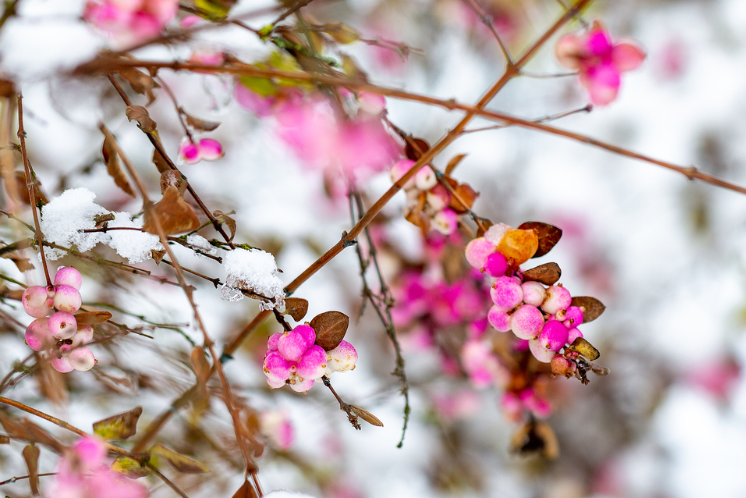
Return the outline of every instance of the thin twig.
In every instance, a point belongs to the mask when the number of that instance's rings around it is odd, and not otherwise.
[[[477,15],[481,22],[487,26],[496,40],[505,58],[508,65],[513,65],[513,62],[505,44],[494,26],[492,19],[490,19],[476,0],[463,0],[467,5]]]

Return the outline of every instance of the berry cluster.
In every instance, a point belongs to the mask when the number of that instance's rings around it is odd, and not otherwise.
[[[357,352],[351,344],[343,340],[335,347],[327,351],[321,346],[316,343],[316,332],[310,325],[305,324],[298,326],[292,330],[274,334],[268,339],[268,350],[265,356],[263,367],[269,385],[273,388],[279,388],[287,384],[296,392],[305,392],[311,388],[315,381],[334,372],[342,372],[354,369],[358,357]]]
[[[491,226],[484,236],[473,240],[466,246],[466,258],[470,265],[494,278],[490,292],[493,305],[488,314],[488,322],[499,332],[512,331],[518,338],[527,340],[532,354],[541,362],[549,363],[558,351],[583,335],[577,328],[583,321],[583,309],[571,305],[571,293],[560,284],[546,287],[541,283],[524,279],[518,266],[533,256],[538,248],[538,237],[533,230],[516,230],[504,224]]]
[[[64,374],[73,370],[88,371],[97,363],[94,355],[86,345],[91,341],[93,334],[93,327],[89,325],[78,325],[74,313],[80,308],[82,301],[79,291],[82,284],[82,275],[74,267],[61,267],[55,276],[54,285],[48,287],[38,286],[27,287],[22,296],[22,302],[25,312],[36,319],[28,326],[25,334],[26,342],[34,351],[54,350],[51,366]]]

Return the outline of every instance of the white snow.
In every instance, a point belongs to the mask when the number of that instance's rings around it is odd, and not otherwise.
[[[120,256],[128,259],[130,264],[138,263],[151,258],[151,251],[156,250],[164,250],[157,235],[133,230],[114,230],[107,232],[111,239],[107,243],[110,247],[114,248]],[[128,212],[116,212],[114,220],[108,223],[108,227],[123,227],[142,228],[143,224],[143,217],[133,220]]]
[[[222,289],[224,299],[231,301],[239,300],[244,297],[240,294],[236,295],[236,289],[250,290],[276,300],[274,305],[280,307],[284,306],[284,297],[283,284],[278,275],[278,271],[275,259],[272,254],[256,249],[247,250],[238,248],[233,251],[229,251],[223,259],[223,267],[227,274],[226,283]],[[260,306],[264,309],[270,309],[274,306],[260,300]]]
[[[196,234],[186,236],[186,242],[190,245],[200,249],[203,252],[210,255],[215,256],[217,255],[217,249],[210,244],[208,240],[201,236]]]

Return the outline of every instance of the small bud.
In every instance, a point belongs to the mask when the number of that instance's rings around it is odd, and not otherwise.
[[[71,286],[67,285],[55,286],[55,293],[53,302],[54,306],[57,310],[72,313],[76,312],[80,307],[82,303],[82,299],[78,290]]]

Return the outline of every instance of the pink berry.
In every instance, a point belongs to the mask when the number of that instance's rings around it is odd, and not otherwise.
[[[550,363],[555,353],[554,351],[544,348],[540,343],[540,337],[535,339],[529,340],[529,348],[533,356],[539,361],[545,363]]]
[[[484,268],[487,259],[489,255],[495,252],[496,248],[493,244],[488,242],[484,237],[472,239],[467,245],[465,251],[465,255],[468,263],[474,268],[481,270]]]
[[[268,381],[273,388],[280,387],[284,385],[290,374],[290,366],[287,361],[278,352],[270,351],[265,358],[263,366],[263,370],[268,379]]]
[[[510,327],[514,334],[521,339],[529,340],[537,337],[540,333],[545,322],[543,315],[537,307],[524,304],[519,307],[512,315],[510,321]]]
[[[280,338],[281,336],[282,338],[282,333],[275,333],[270,336],[268,340],[268,350],[273,351],[277,351],[278,347],[278,342]]]
[[[546,322],[539,336],[539,341],[542,347],[555,352],[560,350],[566,344],[568,337],[568,330],[563,323],[555,320]]]
[[[82,285],[82,277],[78,270],[73,267],[60,267],[55,275],[54,284],[55,286],[66,285],[73,287],[78,291]]]
[[[432,227],[444,235],[450,235],[455,232],[458,225],[458,215],[453,210],[446,208],[435,215],[432,220]]]
[[[222,146],[217,140],[205,138],[205,139],[200,140],[199,145],[198,145],[201,158],[207,161],[213,161],[223,157],[224,153]]]
[[[56,342],[49,330],[48,324],[49,320],[48,318],[37,318],[27,327],[25,335],[26,343],[35,351],[40,351],[45,350],[53,346]]]
[[[299,361],[303,354],[307,348],[304,337],[296,331],[289,331],[288,332],[284,332],[278,341],[278,351],[286,360],[295,362]]]
[[[583,312],[579,307],[575,306],[569,306],[566,311],[564,323],[566,327],[571,328],[579,326],[583,323]]]
[[[290,386],[294,391],[304,393],[308,391],[312,387],[315,382],[315,379],[300,379],[295,382],[290,382]]]
[[[328,367],[331,371],[342,372],[352,370],[354,369],[359,355],[353,345],[343,339],[337,347],[327,352],[326,361]]]
[[[486,240],[496,247],[502,239],[506,232],[512,229],[511,227],[503,223],[499,223],[491,226],[486,232],[484,236]]]
[[[492,252],[486,259],[483,269],[485,273],[492,277],[499,277],[504,276],[508,269],[509,265],[504,255],[499,252]]]
[[[555,375],[568,377],[569,378],[576,369],[576,364],[572,361],[567,359],[560,355],[555,355],[551,361],[551,369],[553,374]]]
[[[510,277],[505,276],[496,278],[493,284],[490,293],[493,302],[497,307],[506,311],[513,309],[521,303],[523,298],[523,292],[520,284]]]
[[[418,189],[422,191],[426,191],[431,189],[438,183],[436,175],[433,171],[429,166],[424,166],[426,167],[421,168],[415,176],[415,184]]]
[[[306,350],[314,345],[316,339],[316,335],[314,329],[309,325],[302,324],[304,325],[298,325],[294,330],[294,332],[298,333],[303,340]]]
[[[53,302],[54,306],[57,310],[72,313],[76,312],[80,307],[82,303],[82,299],[78,290],[71,286],[67,285],[55,286],[55,293]]]
[[[68,339],[74,336],[77,331],[77,323],[75,318],[72,314],[62,311],[58,311],[50,316],[48,323],[50,333],[57,339],[63,340],[64,339]]]
[[[567,309],[570,305],[571,301],[571,296],[568,290],[559,285],[553,285],[546,290],[546,297],[541,306],[544,312],[554,315],[559,311]]]
[[[51,364],[54,369],[61,373],[68,373],[74,369],[72,365],[69,360],[69,356],[63,356],[56,358],[52,359]]]
[[[524,303],[534,306],[541,306],[546,296],[546,290],[541,283],[533,281],[523,282],[521,286],[523,291],[523,299]]]
[[[26,313],[35,318],[42,318],[47,316],[53,307],[53,300],[48,296],[48,292],[46,288],[42,286],[30,286],[22,293],[22,304]]]
[[[578,329],[574,327],[568,330],[568,337],[567,342],[568,344],[572,344],[576,339],[580,337],[582,338],[583,336],[582,332]]]
[[[75,348],[87,344],[92,340],[93,336],[93,327],[89,325],[82,325],[78,327],[76,332],[72,338],[72,347]]]
[[[314,345],[305,352],[298,364],[297,375],[304,378],[315,379],[321,378],[325,373],[327,365],[327,355],[322,346]]]
[[[91,350],[87,347],[83,346],[72,351],[68,357],[70,365],[76,370],[81,371],[88,371],[97,363]]]
[[[508,332],[511,328],[511,319],[507,312],[496,306],[492,306],[488,313],[488,320],[491,326],[495,328],[498,332]]]
[[[404,159],[399,161],[393,165],[390,171],[390,175],[392,182],[396,183],[400,179],[415,165],[415,161]],[[415,187],[415,180],[413,176],[404,184],[403,189],[405,190],[409,190]]]
[[[429,191],[428,191],[426,196],[427,202],[432,210],[436,212],[441,211],[449,205],[451,200],[451,195],[443,185],[437,184]]]

